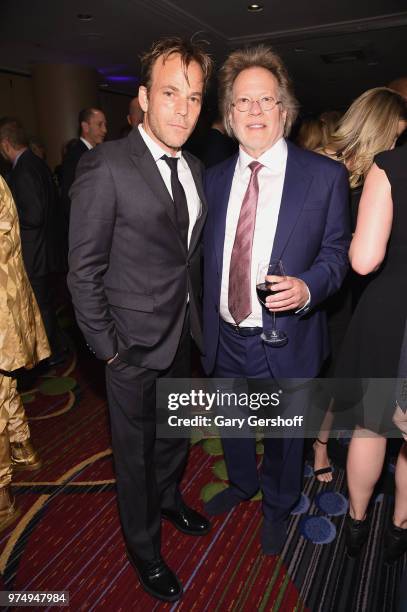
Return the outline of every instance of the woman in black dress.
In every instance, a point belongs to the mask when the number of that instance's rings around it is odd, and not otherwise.
[[[406,322],[403,341],[400,356],[398,376],[396,387],[395,399],[396,401],[396,410],[393,419],[394,424],[399,428],[405,440],[407,441],[407,320]],[[407,483],[406,485],[406,491],[407,489]]]
[[[398,374],[407,313],[407,145],[397,149],[379,154],[366,179],[360,203],[357,224],[349,255],[353,270],[362,275],[377,272],[361,296],[346,335],[338,361],[337,372],[338,376],[359,379],[396,378]],[[357,556],[368,536],[367,508],[383,467],[386,447],[385,433],[392,430],[395,405],[394,388],[385,399],[381,418],[377,419],[377,414],[361,415],[349,447],[347,469],[350,506],[346,524],[346,536],[348,552],[351,556]],[[397,463],[395,476],[396,490],[394,516],[386,536],[386,558],[390,563],[407,549],[407,445],[403,443]]]
[[[365,92],[354,101],[339,122],[338,127],[332,135],[329,144],[322,152],[345,164],[349,172],[351,222],[352,232],[355,231],[358,208],[364,181],[373,163],[374,157],[380,152],[391,149],[402,130],[406,110],[404,99],[397,93],[385,87],[378,87]],[[328,378],[334,376],[337,360],[354,308],[370,279],[350,273],[340,291],[327,300],[326,305],[331,346],[331,358],[324,374]],[[322,482],[329,482],[332,478],[332,471],[327,451],[327,444],[333,420],[332,412],[328,410],[313,446],[314,452],[314,475]]]

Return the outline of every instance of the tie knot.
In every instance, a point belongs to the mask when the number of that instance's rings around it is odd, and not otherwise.
[[[257,174],[263,166],[260,162],[254,161],[249,164],[250,171],[251,169],[252,174]]]
[[[162,159],[167,163],[171,170],[176,172],[177,170],[178,157],[170,157],[166,155],[163,155],[161,159]]]

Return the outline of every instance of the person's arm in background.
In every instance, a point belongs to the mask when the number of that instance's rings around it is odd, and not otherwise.
[[[377,270],[384,259],[392,225],[393,215],[393,206],[391,194],[391,187],[385,172],[374,163],[366,178],[359,206],[356,230],[350,246],[349,257],[353,270],[362,276]]]

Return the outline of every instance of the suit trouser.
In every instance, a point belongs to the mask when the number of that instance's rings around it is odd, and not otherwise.
[[[303,471],[303,438],[277,438],[265,437],[263,462],[260,474],[257,467],[256,446],[256,437],[249,432],[247,438],[222,438],[230,485],[241,499],[250,499],[261,486],[263,494],[263,513],[266,519],[272,522],[279,522],[285,520],[298,501],[301,492]],[[272,379],[272,375],[268,365],[264,345],[259,335],[245,338],[221,323],[218,352],[214,376],[220,378]],[[300,405],[294,404],[295,414],[301,414],[305,406],[300,397]]]
[[[52,353],[57,353],[62,350],[63,344],[61,334],[56,315],[54,303],[54,288],[55,280],[49,275],[43,275],[45,276],[29,278],[39,308]]]
[[[11,481],[12,471],[9,444],[11,442],[22,442],[30,437],[29,429],[22,401],[17,389],[16,381],[13,377],[4,375],[0,373],[0,487],[7,486]]]
[[[161,509],[179,509],[182,500],[179,490],[179,484],[186,464],[189,446],[189,439],[161,439],[156,437],[156,380],[161,377],[185,378],[191,376],[189,316],[187,316],[177,352],[173,362],[166,371],[152,370],[130,365],[117,358],[112,364],[106,366],[106,382],[110,417],[119,509],[122,527],[127,547],[130,553],[141,560],[151,561],[160,556]]]

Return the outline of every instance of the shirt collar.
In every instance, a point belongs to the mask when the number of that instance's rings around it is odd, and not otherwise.
[[[93,149],[93,147],[85,138],[81,137],[80,138],[80,139],[85,145],[89,150]]]
[[[24,148],[17,154],[13,162],[12,167],[14,169],[18,161],[21,156],[27,149],[28,148]]]
[[[143,128],[142,124],[140,124],[136,127],[138,127],[139,132],[151,154],[156,162],[161,159],[163,155],[171,156],[166,151],[155,141],[151,138]],[[180,149],[174,157],[182,158],[182,153]]]
[[[251,162],[257,161],[274,172],[277,173],[283,169],[287,158],[287,144],[284,138],[282,137],[273,144],[271,148],[266,151],[257,159],[253,158],[240,147],[239,150],[239,158],[238,163],[240,172],[243,173]]]

